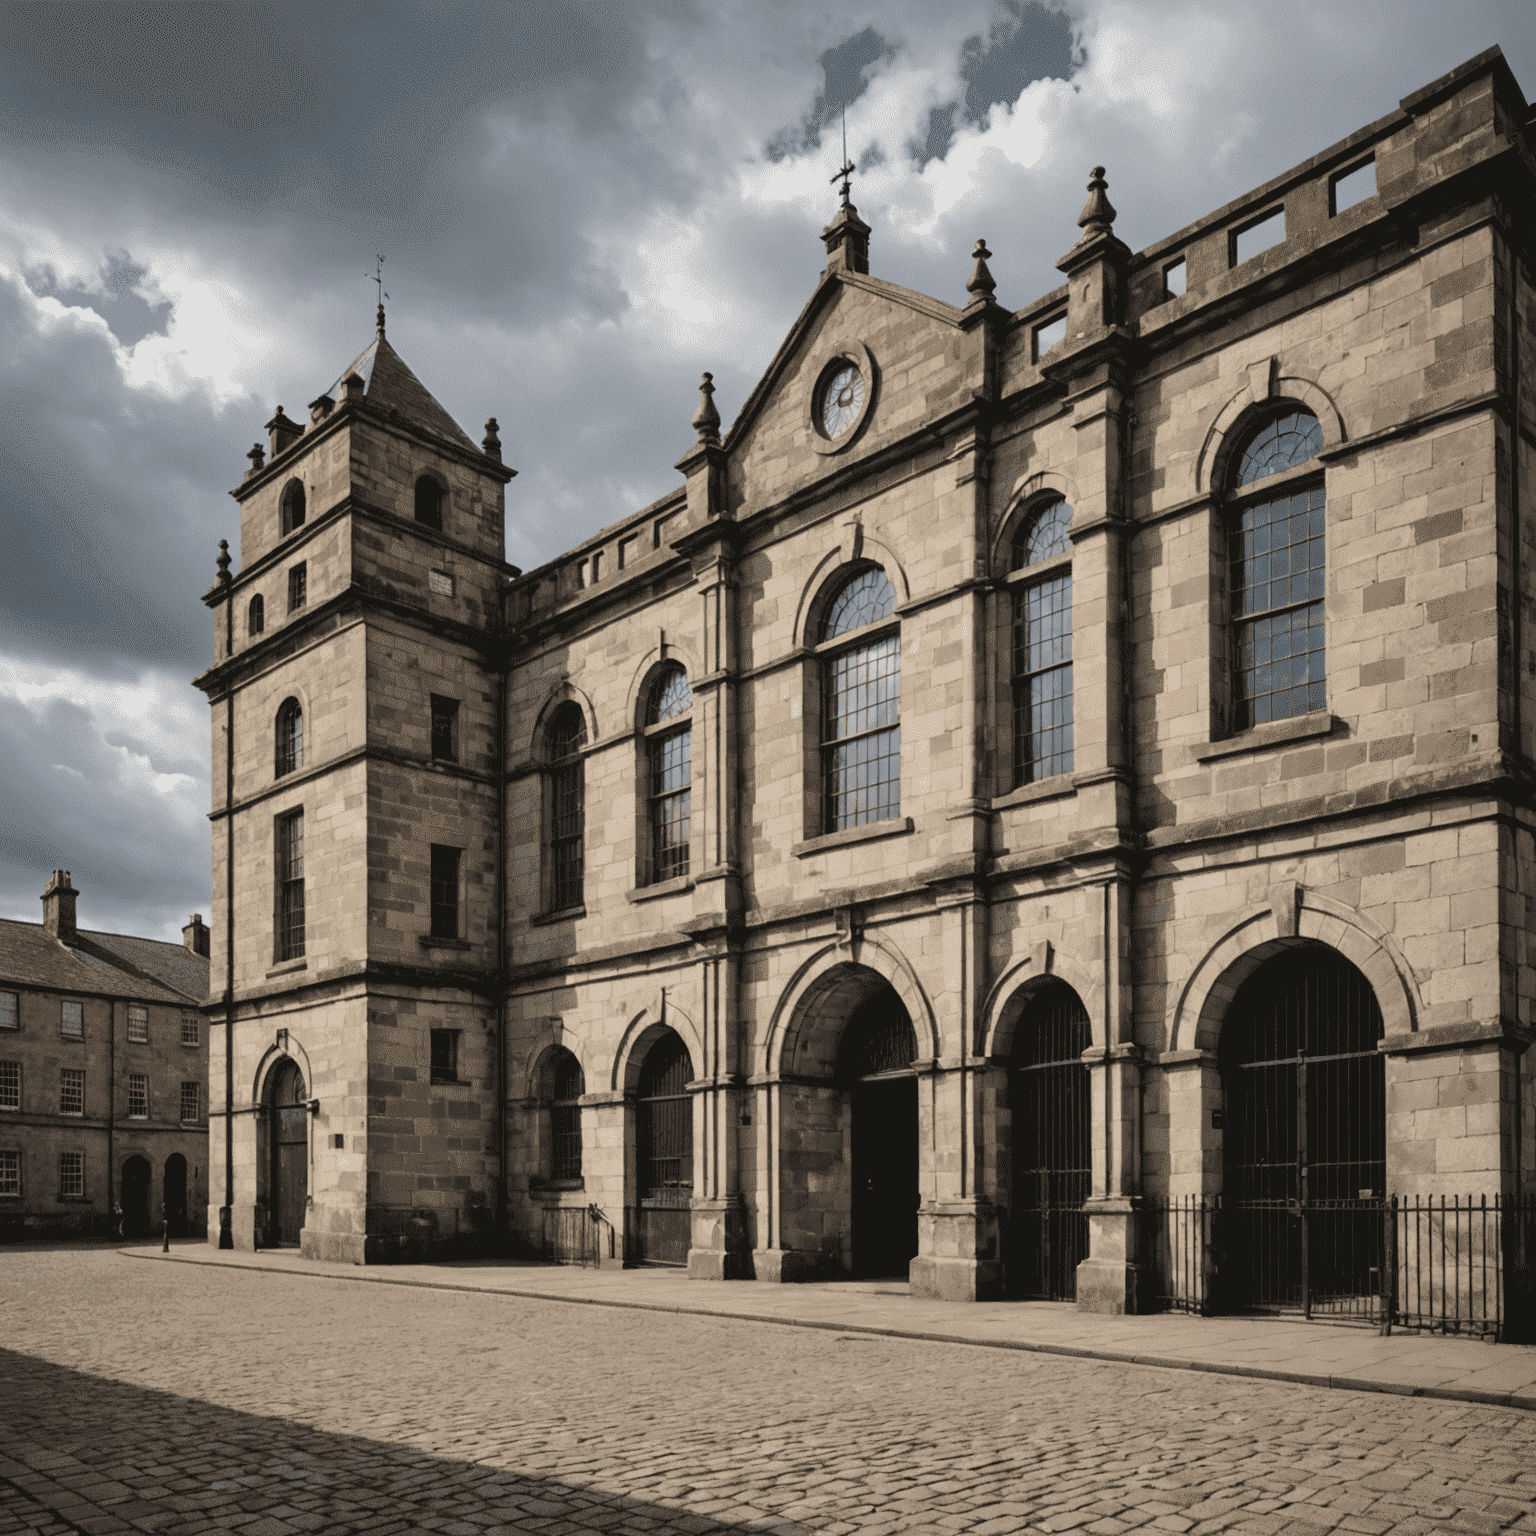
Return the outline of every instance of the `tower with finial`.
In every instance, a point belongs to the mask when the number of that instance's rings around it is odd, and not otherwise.
[[[865,274],[869,273],[869,243],[870,227],[861,218],[851,200],[851,179],[857,167],[847,155],[846,122],[844,117],[842,164],[829,180],[833,183],[841,182],[841,206],[831,222],[823,228],[822,237],[827,251],[827,262],[824,275],[845,271]]]
[[[218,631],[214,664],[197,681],[211,702],[215,728],[213,1054],[210,1228],[239,1248],[298,1243],[308,1255],[357,1262],[394,1255],[413,1232],[465,1240],[495,1206],[495,1162],[446,1132],[452,1122],[434,1116],[431,1085],[443,1051],[454,1052],[456,1079],[494,1081],[497,1069],[485,1020],[498,959],[495,762],[501,593],[510,572],[504,557],[504,488],[515,472],[504,465],[494,417],[478,447],[413,373],[386,338],[381,256],[376,261],[376,334],[298,424],[277,408],[234,495],[242,513],[238,568],[221,544],[217,580],[206,596]],[[254,1094],[257,1104],[305,1106],[307,1156],[279,1179],[264,1116],[241,1115]],[[390,1107],[406,1131],[372,1134],[364,1110],[371,1081],[400,1079],[404,1064],[419,1069]],[[404,1169],[390,1151],[392,1134],[410,1135],[420,1150]]]

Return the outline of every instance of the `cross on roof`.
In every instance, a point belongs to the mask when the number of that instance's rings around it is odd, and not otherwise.
[[[850,179],[857,166],[848,159],[846,132],[846,109],[842,114],[842,156],[843,162],[840,168],[829,180],[835,182],[842,180],[841,196],[843,209],[850,208]]]

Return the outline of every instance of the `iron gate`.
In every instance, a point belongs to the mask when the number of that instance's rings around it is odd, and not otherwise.
[[[631,1261],[641,1264],[686,1265],[691,1239],[692,1145],[692,1099],[686,1088],[692,1074],[690,1057],[681,1039],[672,1033],[652,1047],[642,1068],[637,1105],[637,1139],[639,1203],[630,1216]]]
[[[1091,1192],[1091,1157],[1089,1073],[1081,1054],[1092,1043],[1088,1018],[1079,998],[1065,983],[1054,982],[1029,1005],[1016,1037],[1010,1075],[1013,1154],[1013,1183],[1009,1229],[1010,1251],[1008,1270],[1010,1292],[1025,1299],[1075,1300],[1077,1265],[1088,1256],[1088,1223],[1084,1205]]]
[[[1379,1314],[1384,1243],[1381,1214],[1385,1190],[1385,1064],[1376,1046],[1384,1031],[1380,1011],[1367,980],[1347,959],[1320,945],[1278,954],[1250,977],[1234,1000],[1221,1045],[1226,1101],[1226,1187],[1217,1263],[1229,1307],[1376,1318]]]

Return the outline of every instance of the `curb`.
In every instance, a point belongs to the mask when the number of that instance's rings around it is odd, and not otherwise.
[[[1149,1354],[1019,1340],[985,1339],[920,1330],[716,1310],[665,1303],[553,1295],[547,1292],[506,1287],[487,1288],[426,1279],[357,1277],[317,1271],[274,1270],[213,1259],[195,1259],[120,1247],[116,1252],[129,1258],[235,1270],[250,1274],[405,1287],[491,1297],[502,1296],[568,1305],[579,1305],[746,1322],[767,1325],[1085,1359],[1157,1369],[1171,1369],[1313,1387],[1462,1402],[1536,1412],[1536,1394],[1504,1393],[1446,1387],[1416,1386],[1361,1377],[1324,1375]]]

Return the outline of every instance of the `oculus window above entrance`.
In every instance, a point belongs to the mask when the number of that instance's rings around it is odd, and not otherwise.
[[[865,382],[858,368],[850,362],[845,362],[822,384],[817,409],[823,430],[829,439],[838,438],[850,429],[858,417],[866,392]]]

